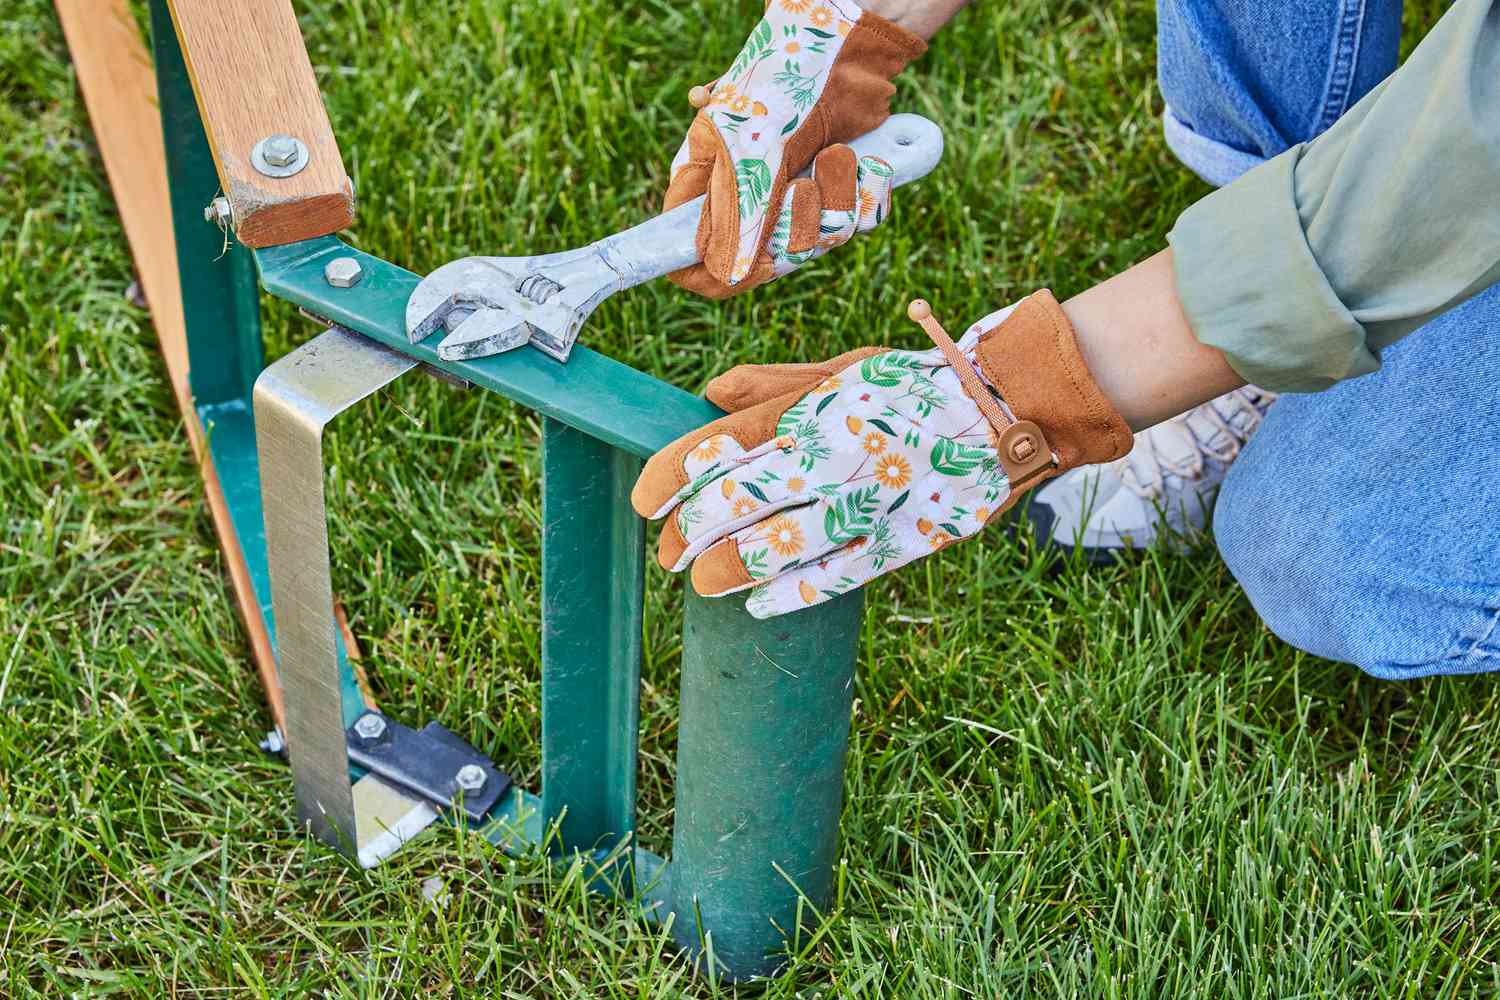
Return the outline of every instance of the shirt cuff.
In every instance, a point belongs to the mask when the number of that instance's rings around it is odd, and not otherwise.
[[[1176,291],[1192,328],[1199,341],[1223,352],[1232,368],[1246,381],[1277,392],[1311,392],[1378,369],[1380,361],[1367,345],[1366,332],[1336,295],[1308,244],[1296,203],[1294,178],[1305,144],[1294,147],[1243,174],[1237,181],[1208,195],[1182,213],[1168,237],[1173,248]]]

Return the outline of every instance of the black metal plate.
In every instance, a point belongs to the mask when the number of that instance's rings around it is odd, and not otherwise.
[[[458,771],[469,764],[480,767],[485,773],[485,784],[477,791],[464,793],[462,811],[473,823],[483,820],[512,783],[510,777],[458,736],[436,722],[430,722],[419,732],[383,716],[385,732],[374,740],[360,736],[353,725],[346,732],[350,761],[404,790],[444,808],[453,807],[460,791],[456,781]]]

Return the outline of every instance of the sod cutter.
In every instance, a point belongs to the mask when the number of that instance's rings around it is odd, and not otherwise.
[[[442,329],[449,332],[436,349],[440,358],[451,361],[471,360],[508,351],[527,344],[565,363],[585,321],[603,300],[615,293],[698,263],[701,258],[694,243],[705,198],[700,197],[636,226],[579,249],[529,257],[466,257],[441,266],[422,280],[407,302],[405,321],[409,340],[416,344]],[[875,129],[849,143],[858,156],[877,156],[893,167],[895,187],[920,179],[934,168],[943,152],[943,136],[937,125],[917,114],[896,114]]]

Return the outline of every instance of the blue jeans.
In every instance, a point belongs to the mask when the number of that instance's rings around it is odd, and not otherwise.
[[[1424,326],[1382,353],[1382,370],[1316,394],[1282,396],[1227,475],[1214,516],[1215,537],[1224,559],[1269,627],[1282,639],[1315,655],[1353,663],[1374,676],[1391,679],[1500,670],[1500,312],[1500,284]],[[1292,0],[1159,0],[1159,81],[1167,106],[1164,128],[1168,144],[1184,163],[1211,183],[1225,184],[1247,168],[1321,132],[1396,66],[1400,0],[1336,0],[1319,4]]]

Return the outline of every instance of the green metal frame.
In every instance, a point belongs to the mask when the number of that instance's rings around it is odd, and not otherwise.
[[[531,349],[465,363],[440,360],[433,344],[407,343],[403,308],[419,276],[327,237],[255,251],[224,249],[218,229],[200,220],[219,183],[165,0],[151,0],[151,19],[195,402],[268,631],[275,642],[250,389],[263,364],[258,307],[259,290],[536,411],[543,420],[542,785],[540,797],[520,791],[499,806],[484,834],[501,847],[527,850],[545,842],[562,853],[582,852],[604,867],[597,884],[638,896],[656,918],[675,912],[673,935],[692,954],[711,943],[719,973],[738,979],[771,972],[802,908],[799,894],[821,907],[828,899],[836,849],[854,661],[864,599],[858,591],[787,620],[755,621],[737,600],[686,599],[675,821],[671,864],[634,847],[645,532],[627,497],[644,458],[721,412],[700,398],[580,346],[565,366]],[[332,288],[322,276],[325,262],[338,255],[358,258],[365,274],[353,289]],[[363,699],[340,643],[341,694],[346,725],[363,710]]]
[[[274,631],[251,397],[253,384],[264,365],[256,266],[252,251],[232,241],[227,249],[220,229],[203,221],[203,209],[220,192],[219,180],[166,0],[151,0],[150,17],[159,106],[164,130],[166,159],[189,358],[189,379],[197,415],[208,437],[210,455],[219,478],[268,633],[274,645]],[[340,635],[338,645],[346,721],[351,723],[364,710],[363,702]]]

